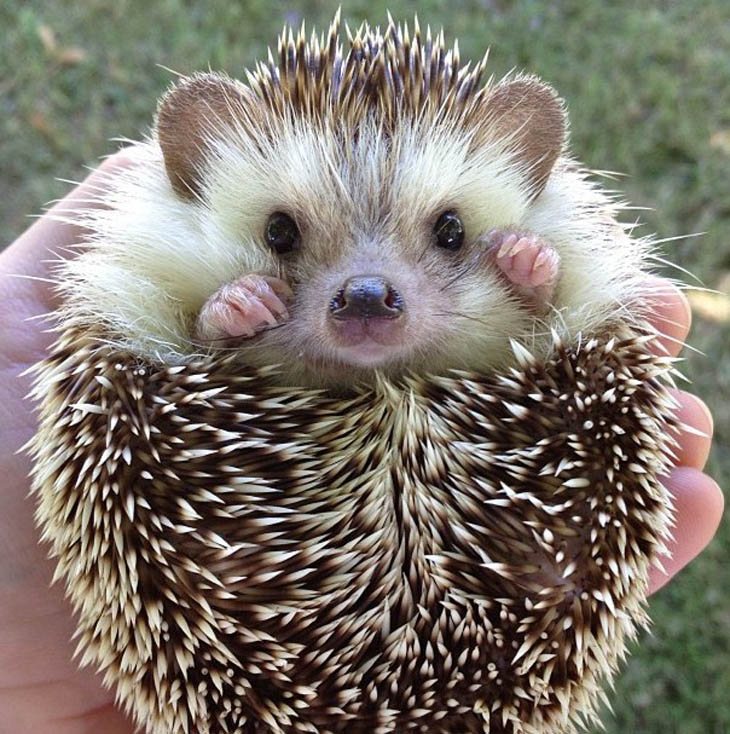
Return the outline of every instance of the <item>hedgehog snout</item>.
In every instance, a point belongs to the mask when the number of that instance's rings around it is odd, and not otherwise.
[[[379,364],[392,358],[394,352],[403,341],[406,320],[405,299],[393,284],[383,276],[367,274],[348,277],[334,293],[328,303],[326,319],[332,344],[340,353],[341,359],[361,365]]]
[[[395,287],[381,276],[373,275],[349,277],[332,299],[329,306],[331,316],[338,320],[361,319],[397,319],[403,315],[404,305],[402,297]]]

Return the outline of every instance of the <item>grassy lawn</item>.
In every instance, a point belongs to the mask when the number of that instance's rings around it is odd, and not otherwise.
[[[730,485],[730,101],[730,4],[725,0],[613,2],[598,0],[472,0],[425,0],[418,4],[420,20],[459,38],[463,58],[477,57],[491,45],[490,68],[497,76],[514,67],[528,68],[554,84],[567,101],[570,110],[573,152],[590,167],[627,173],[618,184],[631,202],[651,209],[640,213],[644,231],[678,239],[665,245],[667,257],[696,275],[704,285],[721,293],[697,298],[691,344],[706,355],[689,355],[685,370],[716,415],[716,442],[708,469],[724,487]],[[0,0],[0,226],[8,242],[28,225],[28,216],[69,188],[54,178],[77,178],[102,155],[115,149],[112,136],[141,137],[149,124],[157,98],[174,77],[162,65],[183,73],[205,68],[224,69],[235,76],[266,50],[285,20],[298,23],[302,16],[322,27],[334,12],[335,4],[304,0],[296,4],[273,0],[209,3],[180,0],[84,0],[76,3]],[[608,732],[716,734],[730,730],[730,523],[726,516],[722,531],[704,555],[652,600],[653,635],[644,637],[610,696],[616,714],[605,716]],[[353,25],[367,16],[374,22],[384,22],[387,7],[397,19],[411,17],[413,6],[400,0],[347,1],[343,13]]]

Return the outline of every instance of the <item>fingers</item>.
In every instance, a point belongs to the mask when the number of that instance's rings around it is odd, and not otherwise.
[[[719,524],[723,509],[723,496],[717,484],[701,471],[707,460],[710,451],[713,428],[713,421],[708,408],[700,399],[685,391],[671,390],[679,405],[675,416],[685,426],[673,431],[679,445],[673,448],[675,455],[675,467],[663,483],[674,499],[676,523],[672,541],[668,543],[670,557],[661,559],[664,571],[655,566],[650,571],[648,594],[653,593],[669,581],[671,577],[693,559],[711,540]]]
[[[674,470],[662,481],[674,499],[676,524],[672,540],[668,543],[669,557],[661,559],[664,571],[655,566],[650,571],[648,594],[654,593],[665,584],[680,570],[702,551],[715,534],[723,512],[724,499],[718,485],[708,476],[701,471],[707,460],[710,451],[713,423],[709,409],[700,399],[684,391],[674,390],[673,394],[679,405],[675,416],[686,426],[674,432],[679,444],[674,450],[676,456]]]
[[[676,518],[672,541],[668,543],[670,558],[662,559],[663,571],[656,567],[651,569],[649,581],[649,594],[653,593],[665,584],[681,569],[702,551],[715,534],[723,512],[724,500],[718,485],[700,470],[705,466],[710,450],[713,422],[708,408],[700,399],[684,391],[671,390],[679,405],[676,416],[684,426],[672,432],[679,445],[673,448],[675,467],[663,483],[674,498]],[[686,297],[678,288],[665,279],[652,276],[647,282],[651,311],[648,319],[661,335],[656,351],[661,352],[663,347],[670,356],[678,356],[691,326],[691,309]]]
[[[681,350],[690,328],[691,322],[691,308],[685,295],[674,285],[668,280],[651,275],[647,280],[646,287],[650,305],[649,321],[661,335],[658,341],[670,356],[677,356]]]
[[[658,340],[670,355],[677,356],[680,351],[689,331],[691,323],[691,310],[688,300],[678,288],[666,279],[651,276],[646,280],[651,309],[650,322],[663,336]],[[677,390],[670,390],[679,404],[677,418],[688,427],[673,432],[680,446],[674,449],[676,456],[675,465],[682,465],[699,469],[703,468],[709,455],[713,425],[712,417],[708,408],[699,398],[685,391]]]
[[[708,476],[692,467],[679,466],[664,480],[664,484],[673,497],[676,511],[676,525],[673,531],[673,540],[668,543],[670,557],[661,559],[664,571],[654,567],[650,570],[648,594],[654,593],[670,580],[673,576],[701,552],[713,537],[718,527],[724,507],[724,498],[717,484]]]

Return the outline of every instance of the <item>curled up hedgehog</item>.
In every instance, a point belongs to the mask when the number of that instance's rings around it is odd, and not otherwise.
[[[384,32],[365,25],[341,46],[338,17],[325,37],[282,34],[277,55],[258,65],[245,83],[212,72],[184,78],[161,99],[152,136],[133,150],[137,164],[117,175],[80,221],[91,232],[77,256],[60,264],[56,275],[64,303],[57,315],[57,341],[35,373],[41,425],[32,445],[37,518],[78,615],[78,652],[82,663],[100,668],[121,705],[147,734],[513,733],[571,732],[596,719],[599,701],[638,626],[644,625],[648,569],[665,550],[673,510],[659,478],[672,454],[671,360],[651,354],[644,285],[652,248],[616,221],[619,205],[567,156],[565,107],[552,88],[530,75],[483,81],[485,61],[461,68],[457,47],[446,51],[442,36],[389,24]]]

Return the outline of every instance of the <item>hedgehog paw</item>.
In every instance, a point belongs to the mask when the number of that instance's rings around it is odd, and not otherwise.
[[[292,297],[292,292],[288,285],[281,279],[269,276],[249,274],[223,286],[209,298],[202,308],[196,322],[195,333],[197,340],[206,343],[222,342],[235,338],[249,338],[264,330],[277,326],[289,318],[285,302]]]
[[[531,301],[539,311],[546,311],[550,302],[558,279],[559,269],[559,256],[556,250],[536,235],[511,231],[498,231],[489,234],[490,251],[498,268],[513,286],[519,295]]]

